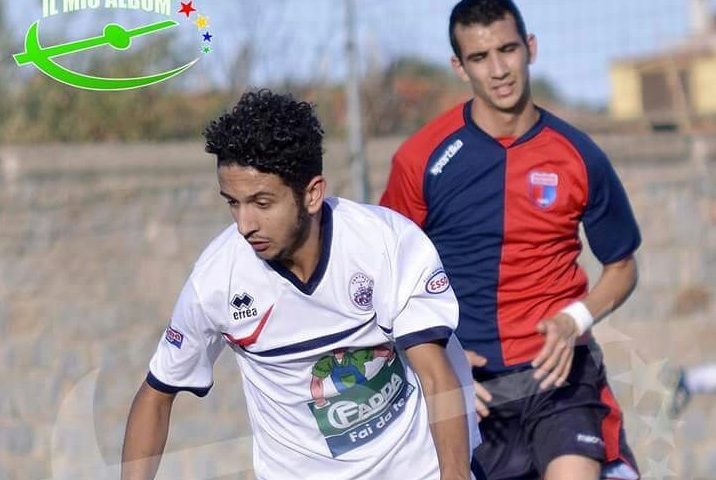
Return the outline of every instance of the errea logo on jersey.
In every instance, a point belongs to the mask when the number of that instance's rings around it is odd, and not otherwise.
[[[457,139],[456,141],[449,145],[434,165],[431,167],[430,172],[434,177],[442,173],[444,169],[450,161],[460,150],[464,145],[461,139]]]
[[[254,300],[252,296],[244,292],[240,295],[235,295],[232,300],[231,305],[236,311],[233,312],[233,318],[236,320],[244,319],[254,317],[258,315],[257,309],[252,307]]]

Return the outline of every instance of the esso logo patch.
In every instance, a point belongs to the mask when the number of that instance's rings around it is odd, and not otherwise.
[[[447,275],[444,270],[439,270],[430,277],[426,283],[426,291],[431,294],[439,294],[445,292],[450,286],[449,280]]]

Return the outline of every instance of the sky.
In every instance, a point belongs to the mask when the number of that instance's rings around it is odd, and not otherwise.
[[[568,101],[603,106],[610,99],[609,64],[615,58],[647,54],[672,45],[687,35],[689,27],[688,0],[518,0],[529,31],[537,35],[539,52],[532,74],[548,78]],[[210,17],[214,51],[204,57],[182,82],[202,86],[225,83],[237,52],[250,43],[253,47],[253,60],[247,76],[254,86],[287,78],[328,82],[339,81],[345,76],[346,64],[343,48],[345,41],[345,13],[342,0],[195,0],[194,5],[200,12]],[[384,66],[399,56],[410,56],[448,67],[451,53],[447,35],[447,22],[454,1],[428,0],[355,0],[363,73],[374,67]],[[107,20],[139,24],[152,20],[152,15],[101,10],[76,12],[46,19],[41,22],[41,39],[43,28],[48,37],[71,40],[99,32]],[[18,2],[2,0],[7,5],[12,30],[19,42],[30,23],[42,17],[42,0],[22,0],[23,8],[17,8]],[[196,28],[185,21],[178,36],[181,49],[188,58],[199,56]],[[712,8],[716,10],[716,0],[710,0]],[[176,11],[180,1],[172,0]]]

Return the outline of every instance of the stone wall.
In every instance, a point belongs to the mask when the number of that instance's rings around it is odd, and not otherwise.
[[[182,284],[199,252],[231,219],[217,192],[213,162],[197,143],[162,145],[121,145],[0,147],[0,356],[3,393],[0,397],[0,479],[116,478],[126,414]],[[716,359],[716,323],[714,301],[716,290],[716,210],[713,147],[707,140],[694,144],[675,136],[641,139],[609,137],[601,140],[623,178],[643,230],[644,244],[640,251],[641,280],[635,295],[596,332],[603,344],[615,391],[623,406],[629,433],[644,472],[656,472],[661,461],[680,479],[711,478],[716,465],[716,396],[696,399],[678,424],[659,420],[669,376],[666,365],[689,365]],[[184,393],[178,397],[160,478],[250,478],[250,440],[239,373],[227,352],[217,362],[213,393],[201,400]],[[375,198],[382,188],[397,138],[374,141],[368,147]],[[349,194],[344,146],[332,142],[327,149],[326,171],[334,193]],[[599,273],[592,258],[585,254],[584,260],[592,277]]]

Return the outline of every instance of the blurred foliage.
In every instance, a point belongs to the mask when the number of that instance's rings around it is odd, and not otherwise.
[[[10,87],[12,84],[12,59],[4,56],[0,58],[0,131],[3,131],[10,112],[12,90]],[[5,4],[0,2],[0,52],[9,52],[13,50],[12,33],[8,27],[8,23],[6,17]]]
[[[100,92],[80,90],[57,82],[34,70],[22,81],[9,81],[9,75],[25,75],[4,57],[0,66],[0,141],[15,143],[120,141],[162,141],[176,139],[198,138],[209,120],[232,105],[247,82],[252,50],[247,46],[235,58],[230,70],[229,86],[224,90],[210,92],[182,91],[180,79],[146,88],[117,92]],[[363,81],[364,127],[367,136],[411,133],[438,114],[469,97],[469,89],[450,70],[413,58],[400,58],[384,69],[373,69]],[[173,36],[164,36],[118,56],[110,49],[98,50],[67,66],[107,77],[133,77],[168,69],[182,62],[172,49]],[[286,82],[271,87],[278,91],[290,91],[297,97],[315,103],[328,136],[343,135],[346,131],[346,105],[345,94],[341,85],[300,85]],[[534,94],[539,97],[558,102],[558,95],[551,83],[537,78],[533,83]],[[9,31],[4,27],[2,6],[0,2],[0,46],[3,51],[15,51]],[[17,85],[14,91],[9,85]]]
[[[362,87],[363,101],[364,129],[367,136],[380,136],[412,133],[436,116],[469,98],[471,94],[469,86],[464,83],[449,69],[429,63],[417,58],[406,57],[397,59],[386,68],[381,70],[375,70],[367,75]],[[288,91],[292,91],[317,104],[318,111],[329,135],[343,135],[346,130],[346,107],[345,94],[341,86],[313,87],[304,87],[285,84],[281,88]],[[538,77],[532,80],[532,92],[539,105],[551,106],[562,102],[558,91],[548,79]]]
[[[557,103],[563,103],[563,100],[555,85],[550,81],[543,77],[531,78],[531,90],[536,102],[552,104]]]
[[[168,88],[167,84],[160,84],[150,87],[119,92],[102,92],[81,90],[61,84],[37,72],[23,82],[23,87],[12,99],[13,103],[12,110],[5,118],[1,135],[3,141],[17,143],[46,142],[57,141],[66,142],[162,140],[199,136],[208,119],[218,111],[226,99],[220,93],[207,93],[199,95],[187,95],[180,91]],[[120,56],[97,54],[90,55],[86,70],[108,77],[132,77],[139,76],[179,63],[171,49],[171,35],[150,42],[141,49],[135,49]]]
[[[369,135],[384,135],[399,132],[406,133],[415,131],[433,117],[468,97],[468,89],[451,71],[416,58],[400,58],[390,64],[386,70],[370,75],[364,85],[365,110],[367,117],[366,130]]]

